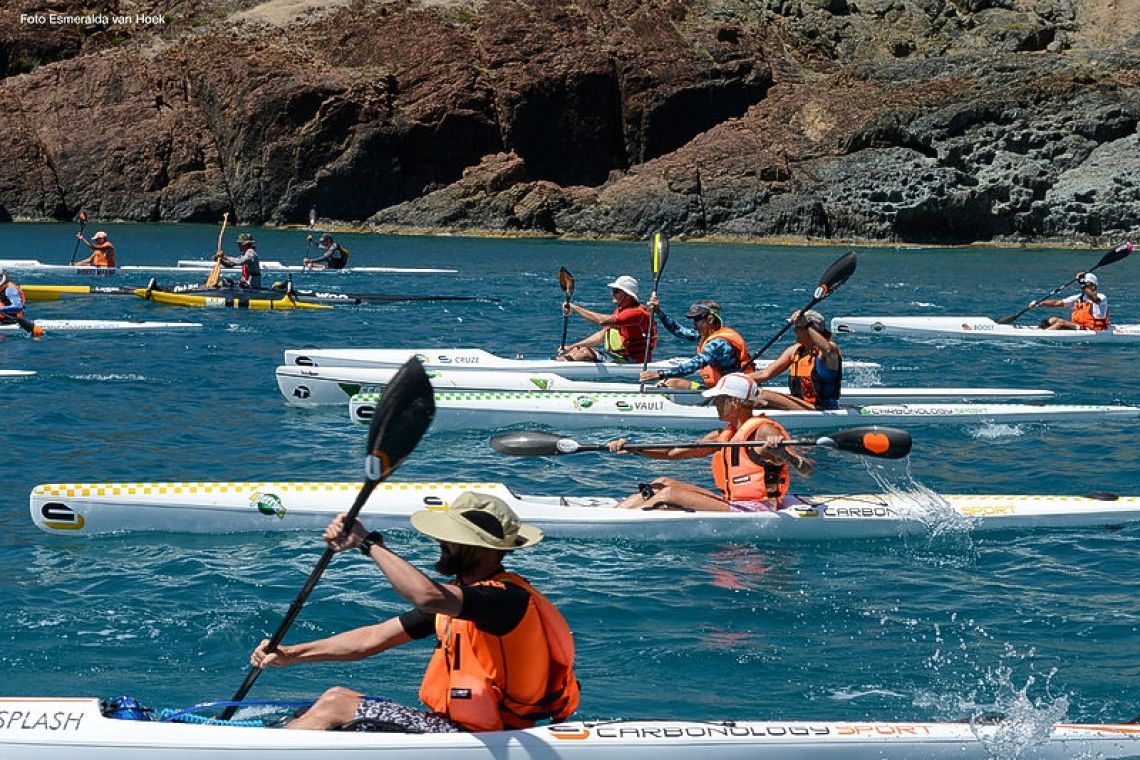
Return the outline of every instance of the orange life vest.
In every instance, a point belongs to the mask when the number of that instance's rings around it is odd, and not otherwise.
[[[746,500],[759,501],[771,500],[778,504],[791,487],[788,464],[772,464],[760,458],[754,449],[746,447],[726,447],[713,454],[712,463],[714,481],[728,501]],[[750,441],[761,426],[771,426],[784,437],[788,437],[787,431],[779,424],[764,416],[755,416],[736,429],[727,426],[718,436],[717,441]]]
[[[112,268],[116,267],[115,248],[110,242],[94,245],[91,261],[91,266]]]
[[[1082,295],[1081,299],[1074,303],[1071,317],[1071,321],[1085,329],[1099,331],[1106,330],[1109,326],[1108,312],[1106,307],[1105,318],[1101,319],[1094,318],[1092,313],[1093,305],[1092,301],[1087,299]]]
[[[726,341],[734,348],[737,364],[737,368],[728,371],[750,373],[754,371],[755,367],[744,339],[737,331],[723,326],[699,341],[696,350],[698,354],[703,350],[705,344],[710,340],[718,338]],[[711,365],[706,365],[697,372],[707,387],[713,387],[725,373],[722,369]]]
[[[472,731],[485,731],[532,727],[536,721],[549,718],[558,721],[566,720],[578,706],[580,694],[579,685],[573,673],[574,647],[572,634],[562,615],[549,600],[518,575],[504,572],[495,578],[473,585],[501,585],[509,583],[525,589],[530,596],[527,610],[519,624],[507,634],[499,637],[479,630],[473,622],[436,614],[436,631],[439,643],[427,668],[420,691],[420,698],[428,707]]]

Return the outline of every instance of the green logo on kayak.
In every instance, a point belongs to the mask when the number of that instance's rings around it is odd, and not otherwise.
[[[271,494],[265,494],[254,492],[249,499],[250,505],[257,509],[260,514],[268,516],[276,516],[280,519],[284,519],[286,511],[282,501],[277,495]]]
[[[884,330],[884,325],[880,322],[876,322],[871,325],[871,330],[874,332],[880,332]]]
[[[530,380],[532,384],[536,387],[541,390],[547,390],[549,387],[549,380],[542,378],[531,378]]]
[[[591,407],[594,401],[591,397],[579,397],[574,400],[573,405],[575,409],[586,409]]]

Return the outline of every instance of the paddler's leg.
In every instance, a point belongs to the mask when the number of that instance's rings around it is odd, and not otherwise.
[[[602,360],[597,353],[591,348],[587,346],[570,347],[561,355],[556,358],[561,361],[583,361],[598,362]]]
[[[759,402],[755,405],[762,411],[766,409],[790,410],[794,411],[803,410],[815,410],[814,406],[805,401],[780,392],[763,389],[761,389]]]
[[[678,509],[698,511],[728,511],[729,506],[719,494],[691,484],[669,478],[659,478],[652,483],[647,491],[648,495],[638,492],[619,503],[617,507],[632,509]]]
[[[342,725],[354,720],[363,695],[347,688],[336,686],[325,691],[306,713],[287,725],[286,729],[300,729],[325,730]]]

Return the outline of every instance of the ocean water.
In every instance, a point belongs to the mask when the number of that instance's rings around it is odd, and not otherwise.
[[[183,310],[123,297],[34,304],[33,317],[201,321],[206,329],[193,333],[0,336],[0,367],[37,370],[38,378],[0,382],[5,434],[0,460],[0,694],[134,696],[152,707],[177,707],[230,696],[246,675],[249,651],[276,628],[324,547],[317,534],[200,536],[166,533],[83,539],[43,535],[29,520],[26,497],[36,483],[141,480],[359,479],[365,433],[339,408],[304,410],[285,405],[272,378],[283,349],[303,346],[482,347],[508,356],[549,357],[562,335],[558,266],[570,268],[577,280],[576,302],[606,312],[610,278],[631,273],[650,289],[647,244],[345,235],[355,265],[455,267],[454,275],[305,275],[296,282],[356,290],[487,296],[500,302],[390,304],[310,313]],[[973,535],[962,525],[933,520],[929,534],[904,540],[823,544],[680,543],[549,540],[509,561],[558,603],[576,632],[584,718],[955,720],[990,711],[1051,721],[1122,721],[1140,712],[1140,532],[1134,528]],[[913,426],[914,452],[901,464],[817,450],[817,476],[793,487],[800,492],[839,493],[894,488],[987,493],[1140,493],[1135,423],[1089,422],[1063,425]],[[1009,314],[1096,262],[1103,251],[859,249],[856,275],[819,307],[828,316],[882,314]],[[881,362],[881,370],[848,374],[851,384],[1020,386],[1055,389],[1059,402],[1138,403],[1133,346],[981,344],[845,336],[846,358]],[[659,289],[665,309],[677,316],[695,298],[717,298],[728,320],[757,348],[778,330],[785,316],[808,301],[820,275],[844,249],[674,243]],[[587,453],[553,459],[507,459],[488,449],[488,431],[428,434],[395,477],[404,480],[503,480],[520,493],[618,495],[659,474],[708,483],[707,461],[668,463]],[[250,697],[303,699],[337,683],[414,704],[430,644],[422,641],[362,662],[301,666],[264,672]],[[334,560],[286,640],[299,641],[378,621],[406,608],[380,574],[353,552]],[[216,244],[216,226],[109,226],[123,264],[205,257]],[[65,264],[73,251],[73,225],[6,225],[4,256]],[[1140,322],[1140,255],[1098,271],[1116,322]],[[304,231],[255,230],[263,258],[296,263],[305,252]],[[389,543],[422,568],[435,561],[435,544],[409,531],[392,533]],[[28,273],[23,283],[94,282],[83,277]],[[687,355],[693,348],[665,334],[658,356]],[[98,284],[143,285],[147,274],[115,274]],[[627,431],[612,429],[575,434],[582,441],[603,441]],[[634,440],[676,440],[678,434],[643,429]],[[571,339],[592,329],[575,317]]]

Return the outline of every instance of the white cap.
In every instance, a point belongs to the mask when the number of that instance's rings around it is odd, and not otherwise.
[[[1092,273],[1086,273],[1082,275],[1079,281],[1081,285],[1090,284],[1099,285],[1098,279],[1096,275]]]
[[[638,297],[638,283],[636,279],[631,276],[625,275],[618,277],[607,285],[612,289],[618,289],[628,294],[636,300]]]
[[[750,402],[756,401],[760,394],[760,388],[749,376],[742,373],[731,373],[721,377],[714,387],[702,392],[703,396],[709,398],[720,396],[728,396]]]
[[[107,238],[107,232],[100,230],[93,235],[93,239]]]

